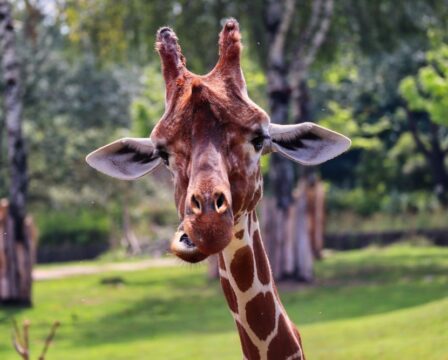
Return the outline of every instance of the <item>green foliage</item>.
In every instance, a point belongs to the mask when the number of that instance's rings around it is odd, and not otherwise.
[[[440,125],[448,126],[448,44],[442,43],[434,49],[427,52],[426,57],[428,65],[421,68],[415,76],[408,76],[402,80],[399,87],[400,93],[406,100],[410,109],[414,111],[426,111],[430,116],[431,120]]]
[[[84,209],[78,212],[60,211],[45,212],[47,213],[37,215],[37,224],[39,231],[39,243],[43,245],[62,245],[68,243],[82,245],[104,243],[108,241],[110,226],[109,218],[104,213],[96,211],[96,212]]]
[[[172,202],[168,198],[168,201],[151,201],[151,207],[143,207],[139,215],[148,220],[148,223],[155,226],[171,226],[174,228],[178,220],[177,210]]]
[[[404,199],[406,193],[427,192],[426,199],[433,199],[431,193],[435,190],[432,162],[420,152],[409,129],[408,113],[403,108],[403,100],[398,91],[399,85],[403,78],[416,75],[422,65],[422,51],[413,43],[406,43],[392,51],[366,57],[355,48],[344,45],[330,66],[312,73],[310,85],[315,103],[313,108],[315,116],[321,124],[329,126],[349,135],[353,141],[352,151],[322,166],[323,177],[339,187],[359,195],[350,197],[354,202],[354,208],[359,209],[365,214],[376,210],[381,211],[388,208],[386,204],[396,202],[391,196],[398,193]],[[432,142],[431,126],[425,113],[419,113],[416,121],[421,140],[426,146]],[[446,148],[446,130],[440,129],[437,135],[442,145],[442,149]],[[361,194],[366,194],[365,205]],[[426,46],[429,46],[430,39],[426,38]],[[368,201],[374,202],[369,206]]]
[[[102,0],[93,2],[80,0],[68,0],[63,13],[68,30],[68,39],[77,53],[84,51],[92,51],[100,60],[102,64],[107,65],[115,63],[136,63],[140,65],[155,61],[157,57],[154,50],[155,36],[157,29],[166,25],[174,27],[179,37],[190,67],[193,71],[205,73],[213,66],[217,58],[217,36],[221,26],[220,22],[223,18],[237,15],[236,1],[229,2],[198,0],[193,2],[172,0],[158,1],[132,0],[125,2],[119,2],[112,0]]]
[[[163,114],[165,107],[164,101],[165,87],[163,79],[159,65],[150,65],[144,68],[141,81],[142,91],[140,95],[134,99],[131,105],[132,131],[133,135],[140,137],[148,137],[153,128]]]
[[[362,187],[356,187],[352,189],[347,189],[330,186],[327,196],[327,204],[330,212],[353,211],[362,216],[370,216],[379,212],[385,214],[385,216],[393,216],[397,214],[419,213],[420,212],[426,213],[440,210],[440,206],[435,195],[426,191],[417,191],[407,192],[391,191],[383,184],[379,184],[375,187],[371,186],[366,189]],[[352,226],[348,226],[346,230],[352,230]],[[440,227],[444,226],[443,222],[439,222]],[[430,228],[430,223],[425,224]],[[394,224],[389,224],[392,228]]]
[[[404,175],[410,175],[421,169],[425,169],[425,160],[423,155],[417,152],[414,139],[412,137],[411,133],[407,132],[403,132],[399,137],[395,145],[390,149],[389,154],[392,160],[401,164],[402,164],[402,171]]]
[[[366,190],[361,187],[355,187],[354,189],[348,190],[338,188],[330,187],[330,190],[327,195],[327,204],[329,208],[334,211],[352,210],[363,216],[371,215],[381,209],[381,200],[384,195],[384,189],[370,189]]]
[[[268,106],[267,101],[267,96],[266,91],[267,81],[265,73],[259,64],[256,63],[250,56],[255,45],[250,43],[245,45],[242,53],[242,57],[241,66],[243,70],[248,92],[249,95],[254,102],[264,109],[267,109]]]
[[[9,317],[15,315],[18,321],[28,318],[33,323],[32,349],[45,336],[50,322],[56,319],[62,322],[56,341],[50,350],[49,357],[57,359],[146,359],[150,353],[151,359],[214,359],[218,353],[220,359],[233,359],[241,357],[238,335],[218,282],[210,282],[205,278],[205,266],[152,269],[126,273],[112,273],[37,282],[34,287],[34,307],[26,310],[0,309],[0,334],[10,333]],[[395,359],[418,356],[423,359],[434,360],[444,359],[448,353],[446,325],[448,318],[447,288],[448,250],[443,248],[400,246],[376,248],[333,254],[317,264],[316,271],[320,286],[294,288],[289,286],[280,293],[286,309],[301,331],[305,351],[310,359]],[[0,341],[0,357],[5,360],[17,359],[8,336],[1,336]],[[122,280],[118,285],[104,284],[104,279],[119,276]],[[197,347],[199,338],[202,345]]]
[[[379,150],[381,149],[383,145],[378,135],[386,130],[391,126],[387,119],[383,118],[374,124],[370,124],[354,119],[353,109],[347,108],[343,108],[339,103],[330,100],[327,104],[329,114],[320,119],[319,123],[324,126],[344,134],[352,140],[352,149],[361,149],[366,151]]]
[[[32,207],[39,206],[61,207],[85,205],[91,201],[102,201],[113,193],[113,187],[95,182],[99,178],[86,164],[84,159],[87,154],[96,148],[112,140],[117,128],[128,127],[130,123],[129,111],[130,95],[136,82],[131,72],[117,69],[99,69],[93,57],[85,56],[68,60],[60,49],[48,49],[44,48],[39,56],[49,56],[46,62],[38,65],[26,84],[24,103],[24,132],[27,137],[29,172],[30,177],[29,190]],[[32,58],[29,62],[39,61]]]
[[[268,108],[265,70],[267,45],[264,0],[246,1],[175,0],[159,1],[65,0],[52,7],[44,2],[28,2],[40,8],[41,16],[35,21],[37,38],[31,38],[27,30],[31,18],[24,0],[16,0],[15,14],[18,21],[18,42],[24,78],[24,121],[29,153],[29,187],[30,211],[34,213],[89,207],[91,203],[100,204],[112,220],[112,231],[119,237],[123,203],[128,203],[134,228],[138,234],[152,239],[168,237],[168,230],[158,231],[162,227],[172,230],[176,221],[175,209],[160,205],[165,202],[172,205],[172,189],[164,185],[170,179],[166,174],[158,184],[149,178],[135,183],[127,188],[87,167],[83,158],[90,151],[121,136],[147,136],[164,111],[164,88],[158,56],[154,50],[155,34],[159,26],[170,25],[176,30],[189,66],[194,72],[205,73],[216,63],[218,34],[223,17],[236,16],[241,24],[244,46],[242,62],[250,96],[264,108]],[[408,129],[402,96],[406,99],[410,109],[422,111],[425,115],[417,119],[422,141],[425,145],[431,144],[430,123],[426,115],[434,122],[446,124],[448,53],[445,37],[448,7],[440,0],[393,1],[383,0],[374,2],[341,0],[336,3],[329,33],[307,77],[311,98],[312,119],[351,137],[354,142],[351,151],[321,167],[322,177],[330,184],[329,209],[354,209],[364,215],[370,215],[377,211],[396,211],[434,207],[433,176],[427,159],[418,150]],[[292,32],[285,43],[289,50],[296,47],[311,9],[312,1],[297,2]],[[4,134],[0,142],[0,197],[7,196],[8,181]],[[447,127],[441,127],[439,135],[443,150],[448,146]],[[262,157],[263,172],[268,170],[269,156]],[[2,125],[0,108],[0,133]]]

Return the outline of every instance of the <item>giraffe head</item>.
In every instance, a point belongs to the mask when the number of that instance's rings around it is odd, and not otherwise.
[[[282,125],[272,124],[268,115],[249,98],[240,64],[242,46],[238,22],[233,19],[228,19],[219,35],[219,59],[212,71],[206,75],[200,76],[188,71],[176,35],[170,28],[164,27],[158,30],[156,48],[160,55],[166,88],[164,114],[148,138],[124,138],[107,145],[89,154],[86,160],[91,166],[104,173],[119,179],[132,180],[147,174],[162,164],[168,167],[173,175],[175,190],[175,201],[181,223],[170,248],[179,257],[189,262],[196,262],[223,250],[230,243],[234,223],[245,212],[252,211],[262,195],[262,179],[260,169],[260,157],[271,152],[277,152],[296,162],[307,165],[316,165],[332,158],[347,150],[350,145],[350,140],[339,134],[314,124]]]

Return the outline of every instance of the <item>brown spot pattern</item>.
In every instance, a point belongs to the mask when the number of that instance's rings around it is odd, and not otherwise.
[[[230,269],[233,276],[239,289],[244,292],[250,288],[253,282],[254,276],[254,261],[252,252],[249,246],[244,246],[236,251],[233,259],[230,266]]]
[[[253,221],[255,224],[257,221],[257,217],[255,209],[252,213]]]
[[[265,285],[269,284],[270,280],[270,269],[267,257],[265,252],[263,246],[259,232],[259,230],[256,230],[253,237],[253,243],[254,255],[257,266],[257,274],[259,279],[261,283]]]
[[[283,360],[295,354],[300,351],[299,345],[293,334],[292,334],[288,325],[283,315],[280,315],[279,320],[277,335],[274,337],[269,345],[268,352],[268,360]]]
[[[249,237],[251,233],[251,218],[250,213],[248,217],[247,216],[248,229]]]
[[[243,229],[241,230],[236,233],[235,232],[235,237],[241,240],[242,239],[244,235],[244,231],[246,230]]]
[[[260,293],[251,300],[246,304],[246,313],[247,321],[251,328],[260,340],[265,340],[268,336],[275,328],[275,306],[274,297],[271,292],[265,293],[267,294]]]
[[[236,295],[233,289],[232,288],[230,283],[228,279],[221,277],[220,280],[223,291],[227,301],[229,307],[231,311],[235,312],[233,313],[238,313],[238,308]]]
[[[257,348],[252,342],[251,340],[242,326],[237,322],[236,323],[240,337],[241,342],[244,355],[247,359],[254,360],[259,360],[260,358],[259,350]]]

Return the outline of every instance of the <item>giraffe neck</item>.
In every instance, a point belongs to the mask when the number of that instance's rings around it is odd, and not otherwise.
[[[234,235],[230,243],[219,256],[219,269],[221,284],[231,312],[237,326],[245,359],[252,360],[267,360],[304,359],[299,333],[290,320],[279,298],[275,284],[273,280],[269,263],[261,240],[259,225],[255,211],[242,215],[234,227]]]

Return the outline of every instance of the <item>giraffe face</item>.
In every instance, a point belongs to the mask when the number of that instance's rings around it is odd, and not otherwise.
[[[246,211],[252,211],[261,196],[261,175],[259,161],[265,144],[269,139],[269,118],[266,113],[251,101],[244,92],[239,89],[232,83],[227,84],[219,77],[198,77],[190,73],[182,80],[182,87],[178,89],[179,95],[153,131],[150,138],[156,150],[163,156],[165,164],[173,174],[175,190],[175,201],[182,224],[172,244],[172,251],[187,261],[195,260],[221,251],[231,240],[234,219]]]
[[[175,201],[181,223],[172,241],[171,249],[178,257],[189,262],[196,262],[221,251],[228,245],[232,237],[234,222],[245,212],[252,212],[262,195],[262,181],[259,161],[262,154],[277,152],[294,161],[307,165],[316,165],[340,154],[349,147],[350,141],[341,135],[311,123],[292,125],[278,125],[270,123],[268,115],[249,98],[240,64],[241,38],[237,21],[231,18],[225,24],[219,38],[219,61],[208,75],[199,76],[188,71],[174,32],[168,28],[158,30],[156,46],[162,61],[162,66],[166,87],[166,112],[147,139],[124,138],[107,145],[88,155],[86,159],[91,166],[104,173],[120,179],[131,180],[145,175],[163,163],[172,172],[175,186]]]

